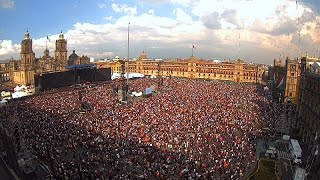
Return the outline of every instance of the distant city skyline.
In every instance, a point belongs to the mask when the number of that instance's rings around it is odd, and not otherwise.
[[[113,58],[118,55],[122,58],[127,57],[127,26],[130,21],[130,58],[138,57],[144,49],[150,58],[182,58],[191,57],[193,43],[195,47],[194,54],[197,58],[212,59],[229,59],[234,60],[239,57],[248,62],[271,64],[275,58],[290,56],[292,58],[298,56],[299,44],[302,53],[308,52],[310,56],[320,55],[320,1],[314,0],[270,0],[266,2],[257,0],[136,0],[129,1],[121,0],[104,0],[86,1],[76,0],[64,1],[60,0],[48,1],[32,0],[28,1],[18,0],[0,0],[0,60],[12,58],[20,59],[20,44],[25,32],[28,30],[33,41],[33,48],[37,57],[42,56],[47,44],[52,57],[55,49],[54,43],[62,29],[68,42],[68,56],[74,49],[78,55],[86,55],[96,58]],[[48,35],[50,41],[46,40]]]

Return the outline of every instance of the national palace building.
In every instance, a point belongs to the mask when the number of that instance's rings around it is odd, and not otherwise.
[[[193,56],[187,59],[165,60],[160,60],[148,59],[146,53],[142,52],[138,59],[133,61],[125,61],[125,70],[130,73],[139,73],[143,74],[147,76],[167,76],[188,78],[195,79],[210,79],[223,80],[237,82],[258,83],[262,83],[262,78],[264,74],[268,68],[263,65],[259,65],[251,63],[247,63],[239,59],[233,62],[229,61],[221,62],[209,60],[199,59]],[[120,73],[121,69],[121,62],[115,58],[113,61],[103,62],[98,62],[97,65],[99,67],[111,67],[113,73]]]
[[[3,82],[10,81],[15,84],[24,85],[34,85],[34,78],[35,74],[40,74],[45,73],[65,71],[68,65],[77,64],[88,64],[90,60],[89,57],[85,56],[79,57],[77,54],[76,55],[74,49],[72,54],[68,57],[67,45],[67,41],[64,37],[64,33],[60,32],[59,37],[55,42],[55,46],[54,57],[50,56],[49,49],[46,47],[42,56],[38,58],[35,57],[35,53],[33,51],[33,47],[32,40],[28,31],[24,34],[24,38],[21,43],[20,60],[16,60],[12,59],[8,62],[0,64],[0,81]]]

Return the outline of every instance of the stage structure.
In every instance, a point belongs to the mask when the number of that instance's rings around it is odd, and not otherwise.
[[[66,68],[70,70],[65,71],[49,73],[37,74],[35,76],[35,84],[36,84],[39,91],[46,91],[54,88],[58,88],[78,84],[90,82],[91,83],[96,82],[107,81],[111,81],[111,68],[103,68],[97,69],[95,65],[91,64],[87,65],[73,65]]]

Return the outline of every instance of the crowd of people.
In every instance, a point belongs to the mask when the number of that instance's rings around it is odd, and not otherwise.
[[[258,85],[233,83],[229,82],[169,78],[164,80],[163,86],[154,88],[159,92],[150,97],[134,99],[130,98],[126,104],[119,104],[117,94],[113,92],[112,85],[108,84],[84,88],[79,100],[79,89],[71,89],[67,91],[41,94],[37,95],[9,104],[7,108],[1,110],[1,120],[8,129],[18,126],[21,132],[21,145],[31,146],[38,158],[46,164],[57,179],[191,179],[242,179],[255,163],[255,140],[271,135],[275,127],[274,121],[279,111],[276,104],[265,96],[263,88]],[[129,81],[129,91],[142,91],[156,83],[153,79],[143,78]],[[86,102],[92,106],[92,111],[78,112],[81,102]]]

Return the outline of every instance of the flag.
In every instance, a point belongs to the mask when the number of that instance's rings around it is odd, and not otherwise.
[[[284,77],[283,77],[277,87],[278,88],[284,84]]]

